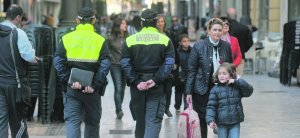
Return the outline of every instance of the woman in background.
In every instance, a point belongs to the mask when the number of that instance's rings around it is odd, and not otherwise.
[[[241,62],[242,60],[242,55],[239,44],[238,39],[235,37],[230,35],[230,27],[231,21],[226,17],[221,17],[219,18],[223,21],[224,25],[221,39],[229,43],[230,43],[231,51],[232,49],[233,64],[236,69]]]
[[[172,88],[172,83],[173,79],[172,78],[172,74],[166,81],[164,89],[166,93],[166,100],[165,113],[168,117],[172,117],[173,116],[169,109],[171,100]],[[166,23],[165,16],[161,15],[158,15],[157,23],[156,27],[160,33],[167,35],[166,34]]]
[[[126,20],[125,20],[121,18],[114,19],[113,26],[111,31],[111,35],[109,37],[109,46],[111,54],[111,65],[110,70],[111,76],[114,84],[115,94],[114,92],[114,97],[116,109],[116,114],[118,119],[122,118],[124,114],[122,110],[122,105],[124,97],[124,93],[126,84],[126,75],[120,63],[121,52],[122,46],[125,40],[128,35],[127,29],[127,25]]]
[[[161,15],[158,15],[157,24],[156,28],[157,28],[160,33],[165,34],[166,34],[166,23],[165,16]]]

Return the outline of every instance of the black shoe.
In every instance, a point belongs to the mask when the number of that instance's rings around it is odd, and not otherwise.
[[[173,117],[172,113],[168,110],[166,110],[165,113],[168,117]]]
[[[174,107],[176,111],[180,110],[180,105],[179,107],[175,105],[174,106]]]
[[[120,111],[117,113],[117,117],[118,119],[122,119],[122,118],[124,114],[122,111]]]
[[[219,129],[215,128],[213,129],[213,133],[217,135],[218,134],[218,130]]]

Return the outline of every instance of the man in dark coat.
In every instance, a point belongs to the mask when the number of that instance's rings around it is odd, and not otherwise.
[[[250,49],[253,44],[252,34],[249,28],[246,26],[240,23],[236,20],[236,9],[232,8],[229,8],[227,11],[227,15],[230,20],[231,18],[231,35],[237,37],[240,47],[242,55],[243,60],[242,60],[241,64],[237,67],[237,72],[239,75],[243,75],[244,63],[246,56],[245,58],[245,53]]]

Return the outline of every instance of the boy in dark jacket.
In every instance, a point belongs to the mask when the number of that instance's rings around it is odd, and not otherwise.
[[[226,63],[221,64],[217,71],[217,74],[215,74],[215,78],[217,81],[217,85],[213,87],[210,93],[209,98],[208,105],[207,103],[206,121],[210,128],[214,129],[214,128],[218,127],[218,138],[239,138],[240,132],[240,122],[244,122],[244,116],[242,103],[241,101],[242,97],[249,97],[253,91],[253,87],[244,80],[240,78],[241,79],[236,79],[236,74],[235,69],[233,65],[225,62]]]
[[[176,84],[178,87],[177,91],[175,91],[175,104],[174,106],[177,111],[179,111],[182,101],[183,96],[185,97],[183,98],[186,99],[186,95],[187,94],[184,94],[185,87],[185,83],[187,79],[187,75],[188,71],[187,69],[188,65],[188,61],[190,50],[191,52],[190,40],[187,34],[181,34],[179,38],[179,43],[180,45],[177,50],[178,55],[179,59],[179,74],[178,78],[174,78],[178,80],[175,80]],[[184,109],[188,108],[187,107],[187,105],[186,100],[184,100]]]

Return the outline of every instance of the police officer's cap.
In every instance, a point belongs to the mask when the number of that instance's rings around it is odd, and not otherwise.
[[[80,9],[78,12],[77,18],[81,20],[82,19],[88,19],[95,18],[95,13],[92,9],[88,7],[83,7],[85,8]]]
[[[150,21],[155,20],[159,17],[157,17],[157,12],[151,9],[147,9],[143,11],[141,15],[141,20],[144,21]]]

